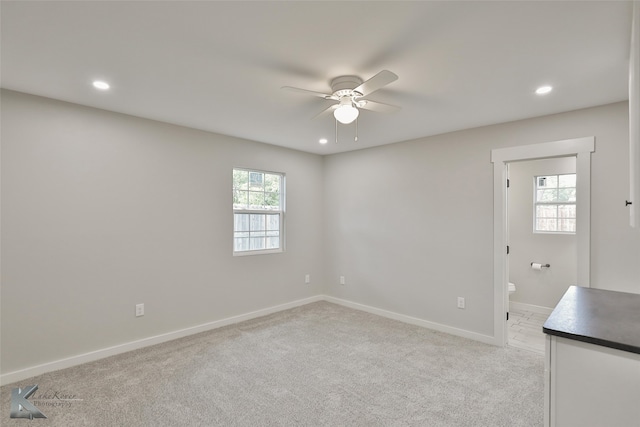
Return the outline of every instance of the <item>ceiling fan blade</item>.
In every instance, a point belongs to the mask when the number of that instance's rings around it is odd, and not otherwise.
[[[373,101],[365,100],[360,100],[357,102],[365,102],[365,104],[358,107],[359,108],[368,110],[376,112],[387,113],[391,113],[399,111],[402,107]]]
[[[313,120],[320,117],[332,112],[336,109],[338,108],[339,104],[334,104],[323,110],[311,119]]]
[[[354,92],[358,92],[362,94],[362,96],[366,96],[376,91],[390,83],[398,79],[397,75],[387,70],[383,70],[377,74],[354,89]]]
[[[334,97],[330,94],[323,93],[294,87],[287,86],[283,86],[281,89],[289,91],[294,92],[310,95],[318,97],[325,99],[334,99]]]

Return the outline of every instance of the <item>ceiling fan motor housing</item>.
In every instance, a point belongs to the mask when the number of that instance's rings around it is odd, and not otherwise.
[[[341,76],[336,78],[331,81],[331,87],[333,92],[333,96],[335,96],[339,99],[345,96],[362,96],[362,94],[353,91],[353,89],[361,85],[363,81],[359,77],[355,76]]]

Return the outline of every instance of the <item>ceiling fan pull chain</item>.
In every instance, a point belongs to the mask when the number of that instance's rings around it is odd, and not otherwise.
[[[338,122],[336,118],[335,121],[335,143],[338,143]]]
[[[358,121],[357,117],[355,121],[356,127],[356,129],[354,141],[357,142],[358,140]]]

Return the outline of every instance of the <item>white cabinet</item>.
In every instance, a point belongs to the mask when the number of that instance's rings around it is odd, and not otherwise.
[[[633,2],[633,11],[629,74],[629,108],[630,130],[630,200],[634,204],[630,205],[631,224],[633,227],[640,228],[640,0]]]
[[[546,337],[545,370],[545,427],[640,427],[640,295],[636,294],[570,286],[543,326]]]
[[[552,335],[546,335],[545,385],[545,426],[556,427],[640,427],[640,354],[574,340]]]

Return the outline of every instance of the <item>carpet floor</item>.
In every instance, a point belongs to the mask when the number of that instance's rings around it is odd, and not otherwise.
[[[399,426],[543,426],[543,356],[526,350],[497,347],[407,324],[326,302],[317,302],[293,309],[70,368],[45,374],[1,388],[0,425],[12,426]],[[34,384],[40,387],[29,399],[48,419],[23,420],[9,418],[11,389]]]

